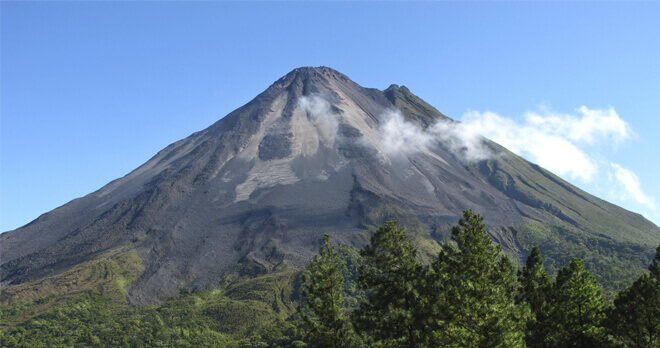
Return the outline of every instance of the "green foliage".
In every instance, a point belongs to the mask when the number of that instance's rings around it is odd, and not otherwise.
[[[538,246],[544,255],[544,268],[550,274],[555,274],[558,270],[571,261],[573,257],[579,257],[584,261],[586,269],[597,278],[604,288],[604,299],[613,299],[617,291],[624,288],[633,282],[642,273],[652,256],[652,248],[626,242],[614,240],[601,235],[593,235],[572,227],[560,226],[555,226],[548,224],[535,223],[515,228],[520,245],[523,250],[531,251],[533,246]]]
[[[634,283],[628,288],[620,292],[614,302],[614,308],[609,316],[611,326],[615,335],[624,342],[631,346],[638,347],[656,347],[660,346],[660,287],[657,281],[648,274],[644,274]]]
[[[173,298],[156,307],[134,307],[118,306],[114,299],[97,291],[89,291],[63,301],[49,300],[52,307],[31,318],[4,328],[0,331],[0,347],[38,347],[42,346],[65,347],[121,346],[142,347],[164,346],[191,347],[208,346],[225,347],[258,346],[262,344],[286,346],[296,339],[295,328],[297,324],[287,321],[295,311],[293,307],[293,285],[299,271],[285,267],[280,267],[274,271],[256,278],[241,278],[233,280],[221,288],[183,294]],[[35,305],[22,303],[2,307],[3,321],[12,319],[4,317],[4,313],[20,313],[23,309]]]
[[[338,249],[339,257],[345,265],[343,272],[344,284],[343,286],[344,290],[345,307],[350,310],[354,310],[365,296],[364,290],[358,285],[359,269],[364,265],[364,261],[359,251],[353,247],[345,245],[340,245]]]
[[[508,257],[503,254],[499,245],[493,245],[483,222],[483,217],[469,210],[465,210],[459,224],[452,229],[452,240],[455,244],[446,243],[432,267],[434,278],[434,287],[438,290],[430,292],[438,297],[434,299],[435,319],[433,326],[436,346],[477,347],[524,347],[523,338],[528,309],[525,303],[517,305],[515,301],[518,285],[513,266]]]
[[[614,302],[614,306],[609,315],[609,325],[616,336],[622,341],[630,346],[639,347],[660,347],[660,247],[659,245],[654,259],[649,267],[650,273],[644,274],[628,288],[620,292]]]
[[[12,322],[22,321],[19,319],[27,315],[34,309],[49,303],[55,299],[55,296],[47,296],[49,297],[40,298],[36,300],[27,302],[18,302],[11,305],[5,306],[0,307],[0,328],[10,326]]]
[[[551,282],[549,277],[543,268],[543,259],[539,248],[535,246],[527,259],[525,265],[519,275],[521,286],[521,298],[530,305],[530,308],[533,313],[541,312],[547,307],[551,288]]]
[[[605,314],[601,288],[596,279],[585,269],[583,260],[574,257],[569,266],[562,269],[558,272],[555,282],[552,295],[553,302],[550,312],[552,327],[550,341],[554,347],[593,347],[600,346],[603,342],[605,331],[602,324]]]
[[[519,272],[520,290],[520,301],[528,304],[531,311],[531,316],[528,320],[525,335],[525,339],[527,346],[534,347],[544,347],[550,325],[548,316],[551,298],[552,284],[548,275],[543,268],[543,259],[539,248],[534,246],[521,272]]]
[[[406,230],[407,235],[411,237],[410,241],[417,251],[417,257],[425,264],[429,264],[435,257],[440,250],[440,246],[432,236],[426,225],[421,222],[415,212],[392,199],[370,196],[361,203],[363,211],[364,228],[369,230],[376,229],[389,221],[397,221],[397,225]]]
[[[370,346],[397,347],[405,346],[410,347],[420,347],[425,337],[426,304],[422,295],[423,289],[423,267],[416,261],[416,250],[410,241],[404,230],[398,227],[396,221],[390,221],[377,229],[370,242],[361,252],[365,262],[359,273],[359,284],[366,292],[366,298],[354,313],[354,323],[360,332],[370,341]]]
[[[351,328],[346,318],[344,304],[344,279],[343,274],[346,267],[339,254],[331,243],[329,235],[325,233],[322,246],[319,253],[307,267],[306,271],[301,275],[302,285],[303,305],[299,309],[301,315],[306,339],[316,347],[328,347],[335,348],[348,346],[351,338]]]
[[[101,253],[89,261],[79,264],[60,274],[31,282],[9,286],[3,289],[0,299],[0,304],[19,303],[24,303],[46,298],[67,299],[91,291],[97,291],[113,299],[117,305],[126,305],[126,293],[124,287],[136,279],[145,270],[142,262],[135,249],[128,249],[132,246],[114,249]],[[34,307],[34,312],[40,312],[42,307],[46,309],[51,307],[40,304]]]
[[[649,266],[649,270],[653,278],[660,281],[660,244],[656,249],[656,253],[654,257],[654,258]]]

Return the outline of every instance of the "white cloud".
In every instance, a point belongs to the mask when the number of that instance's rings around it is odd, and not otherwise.
[[[381,143],[384,150],[390,155],[401,154],[408,154],[416,152],[429,145],[432,141],[433,137],[418,126],[412,123],[405,121],[401,113],[397,110],[389,110],[380,116],[384,124],[380,127],[381,137]]]
[[[476,161],[488,158],[492,156],[488,148],[484,146],[483,139],[478,128],[465,123],[455,122],[440,120],[429,128],[429,132],[437,139],[450,149],[454,153],[462,157],[468,161]]]
[[[408,154],[416,152],[435,143],[440,142],[449,148],[449,150],[469,161],[479,160],[488,158],[492,155],[483,144],[483,137],[473,128],[469,127],[462,123],[449,121],[439,121],[425,130],[416,124],[406,121],[401,113],[397,110],[389,110],[380,116],[384,123],[380,128],[383,149],[390,155],[399,153]]]
[[[583,106],[577,109],[580,116],[556,113],[547,110],[543,110],[543,115],[532,111],[525,114],[526,124],[546,134],[554,134],[565,138],[574,142],[580,142],[591,145],[604,141],[608,141],[617,144],[629,139],[634,135],[629,125],[619,117],[618,113],[612,108],[605,110],[593,110]]]
[[[538,126],[547,124],[539,115],[535,115],[534,122],[521,125],[510,119],[498,115],[492,112],[482,113],[474,111],[466,113],[463,117],[463,128],[482,135],[498,143],[513,152],[526,157],[544,167],[560,175],[567,175],[574,179],[579,178],[586,181],[591,180],[597,171],[597,163],[582,150],[567,138],[549,130],[548,126]]]
[[[656,210],[656,205],[655,198],[644,193],[641,187],[639,179],[635,173],[628,169],[624,168],[617,164],[613,163],[611,165],[614,171],[613,177],[615,181],[622,189],[623,194],[622,195],[624,199],[632,199],[638,203],[643,205],[652,210]]]
[[[309,116],[315,119],[326,117],[330,114],[330,104],[320,95],[313,94],[309,96],[302,96],[299,101],[301,107],[307,112]]]
[[[318,130],[320,136],[324,139],[332,140],[337,132],[338,126],[338,118],[336,114],[332,112],[330,103],[321,95],[313,94],[310,96],[302,96],[299,101],[300,107],[302,107]]]
[[[541,133],[530,133],[534,135],[528,138],[529,142],[523,152],[529,153],[536,163],[560,175],[567,175],[573,178],[578,178],[587,181],[591,181],[597,172],[598,168],[596,161],[591,158],[582,150],[569,141],[560,137]]]

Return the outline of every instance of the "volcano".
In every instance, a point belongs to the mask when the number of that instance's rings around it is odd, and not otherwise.
[[[398,219],[409,231],[422,254],[432,255],[461,215],[462,210],[470,208],[483,215],[493,239],[516,258],[524,258],[534,243],[541,246],[551,268],[570,256],[586,257],[591,268],[607,276],[624,266],[638,267],[641,274],[660,238],[660,228],[640,216],[584,192],[537,165],[530,163],[488,139],[477,138],[479,154],[450,128],[458,124],[401,86],[393,85],[384,90],[361,87],[341,73],[326,67],[302,67],[289,72],[248,103],[208,127],[166,147],[142,166],[85,197],[79,198],[43,215],[27,225],[0,235],[1,285],[5,288],[57,275],[104,252],[134,250],[144,266],[136,279],[125,287],[130,303],[150,304],[177,293],[180,288],[202,288],[218,283],[226,273],[250,263],[270,270],[283,262],[301,268],[313,257],[325,232],[336,242],[360,247],[366,243],[373,228],[390,219]],[[614,263],[610,255],[618,255]]]

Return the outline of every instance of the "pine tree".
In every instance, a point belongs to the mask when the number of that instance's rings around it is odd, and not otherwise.
[[[520,300],[528,304],[531,311],[531,316],[528,321],[525,336],[525,340],[528,347],[543,347],[547,346],[546,338],[548,334],[549,323],[550,295],[552,284],[548,275],[543,268],[543,259],[539,248],[534,246],[526,262],[525,266],[519,274],[519,280],[521,284],[520,293]]]
[[[362,301],[359,307],[354,313],[354,322],[359,332],[372,341],[370,346],[389,347],[425,347],[425,326],[424,322],[429,317],[426,315],[423,294],[423,276],[425,269],[416,261],[416,250],[410,241],[404,230],[398,227],[396,221],[389,221],[383,226],[379,227],[371,239],[370,243],[361,251],[365,264],[360,268],[359,277],[359,283],[366,293],[366,300]]]
[[[659,245],[654,259],[649,267],[650,273],[644,274],[628,288],[619,292],[614,302],[614,307],[610,313],[609,321],[615,335],[624,342],[631,346],[640,347],[660,347],[660,247]]]
[[[524,347],[524,331],[528,310],[526,305],[517,305],[515,301],[518,285],[513,266],[509,258],[502,253],[501,245],[494,246],[483,222],[483,217],[469,210],[465,210],[459,224],[452,229],[452,240],[456,245],[445,243],[437,259],[432,266],[437,296],[434,300],[435,321],[431,326],[434,330],[436,346],[473,347]]]
[[[654,258],[648,268],[652,277],[658,281],[660,281],[660,244],[656,249],[656,253]]]
[[[329,235],[325,234],[320,250],[301,277],[302,283],[302,292],[304,306],[299,308],[303,322],[304,332],[304,337],[316,347],[329,348],[347,347],[350,343],[351,329],[344,311],[344,305],[343,288],[344,278],[342,274],[345,266],[331,242]]]
[[[595,277],[586,270],[583,261],[578,258],[573,258],[569,266],[558,271],[552,294],[553,298],[551,311],[552,331],[550,335],[552,346],[557,347],[596,347],[600,345],[604,332],[602,321],[604,317],[604,304],[602,296],[602,291]]]

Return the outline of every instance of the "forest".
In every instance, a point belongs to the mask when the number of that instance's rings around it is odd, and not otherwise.
[[[0,307],[0,347],[84,347],[93,346],[170,347],[203,346],[238,347],[660,347],[660,245],[646,272],[627,288],[621,290],[609,301],[603,297],[602,287],[578,257],[552,275],[545,271],[540,248],[534,247],[524,264],[519,267],[492,240],[479,214],[466,209],[457,225],[452,228],[450,238],[431,262],[422,262],[410,237],[395,221],[386,222],[373,233],[369,244],[360,250],[343,245],[335,246],[327,233],[318,254],[302,272],[284,263],[273,270],[265,271],[250,263],[216,287],[193,292],[182,287],[180,295],[166,300],[160,306],[133,307],[102,291],[90,290],[69,298],[49,297]]]
[[[594,276],[587,271],[582,260],[576,257],[552,279],[543,268],[543,259],[538,247],[534,247],[524,266],[518,271],[499,245],[494,245],[479,214],[467,209],[435,260],[428,266],[417,261],[415,248],[404,230],[391,221],[377,229],[370,242],[360,253],[362,260],[357,272],[358,301],[352,300],[343,287],[354,287],[348,280],[354,271],[346,273],[346,265],[326,235],[320,255],[311,262],[302,276],[303,303],[301,310],[304,338],[315,347],[634,347],[657,347],[660,343],[660,245],[649,268],[650,272],[643,275],[629,287],[619,292],[610,306],[604,301],[601,287]]]

